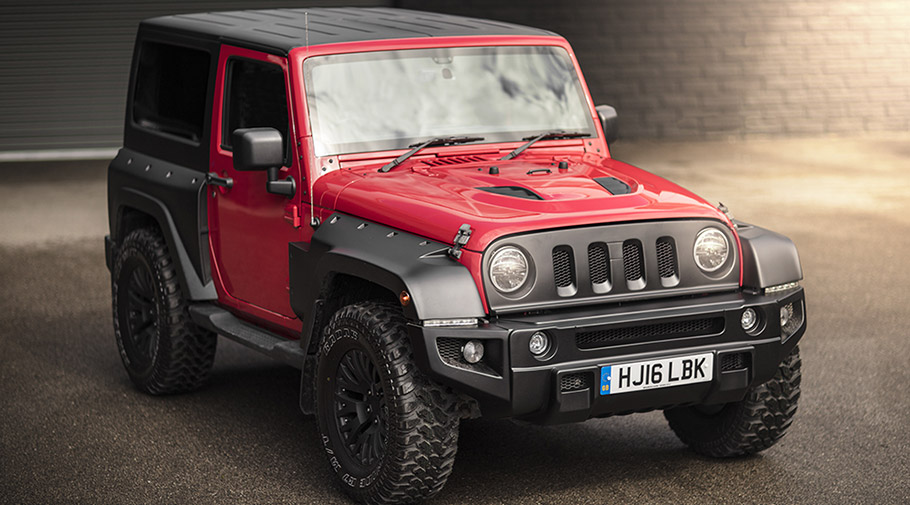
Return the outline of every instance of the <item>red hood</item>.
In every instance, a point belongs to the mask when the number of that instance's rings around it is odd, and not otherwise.
[[[466,249],[482,252],[495,238],[522,232],[603,223],[680,218],[713,218],[729,223],[726,217],[706,201],[673,183],[625,163],[591,154],[568,158],[568,169],[558,170],[554,157],[542,158],[529,156],[510,161],[480,161],[432,167],[420,162],[385,173],[377,173],[375,167],[365,171],[338,170],[319,179],[316,192],[323,192],[320,202],[327,207],[445,243],[451,242],[461,224],[469,223],[474,231]],[[528,189],[540,196],[543,200],[522,198],[490,193],[477,187],[515,186]],[[615,177],[630,186],[630,194],[613,195],[595,181],[594,177]],[[489,174],[491,165],[499,167],[499,174]],[[535,169],[551,170],[531,173]]]

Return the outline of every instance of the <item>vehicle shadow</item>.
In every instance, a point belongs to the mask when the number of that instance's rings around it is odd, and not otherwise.
[[[502,420],[475,419],[462,421],[455,467],[447,485],[431,503],[541,503],[564,502],[569,495],[577,502],[605,502],[596,497],[613,496],[609,501],[665,501],[670,498],[681,503],[704,500],[718,480],[734,478],[747,472],[771,475],[783,471],[773,459],[758,457],[721,461],[701,457],[688,450],[677,440],[658,411],[646,414],[591,420],[585,423],[556,426],[538,426]],[[248,353],[245,349],[232,349],[222,344],[223,362],[215,368],[210,387],[185,401],[199,402],[199,421],[205,424],[207,416],[230,417],[235,421],[218,435],[244,438],[269,453],[260,455],[280,467],[297,469],[297,473],[307,476],[308,485],[324,494],[341,496],[320,444],[315,417],[301,414],[298,408],[299,371],[266,361],[251,363],[235,352]],[[773,488],[766,497],[778,495]]]

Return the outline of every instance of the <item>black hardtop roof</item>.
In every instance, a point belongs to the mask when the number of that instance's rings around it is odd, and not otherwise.
[[[234,44],[257,47],[287,53],[293,48],[333,43],[425,37],[507,35],[532,36],[557,36],[553,32],[503,22],[436,13],[390,8],[293,8],[287,9],[253,10],[172,15],[144,20],[141,27],[192,34]]]

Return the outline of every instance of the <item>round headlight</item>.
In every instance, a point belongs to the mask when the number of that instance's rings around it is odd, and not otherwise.
[[[499,249],[492,257],[490,264],[490,278],[495,288],[502,293],[511,293],[521,288],[528,279],[529,269],[528,261],[524,253],[516,247],[507,246]]]
[[[694,258],[699,268],[705,272],[713,272],[719,269],[726,263],[729,253],[729,245],[725,234],[716,228],[706,228],[697,235],[694,248]]]

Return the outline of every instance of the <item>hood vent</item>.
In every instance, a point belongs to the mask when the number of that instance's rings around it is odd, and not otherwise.
[[[467,156],[453,156],[422,160],[423,163],[429,166],[444,166],[475,162],[481,162],[488,161],[484,158],[479,156],[469,155]]]
[[[478,187],[474,189],[501,195],[533,200],[544,200],[541,196],[526,188],[517,186],[499,186],[497,187]]]
[[[620,195],[629,194],[631,191],[630,186],[624,182],[614,177],[600,177],[592,179],[613,195]]]

